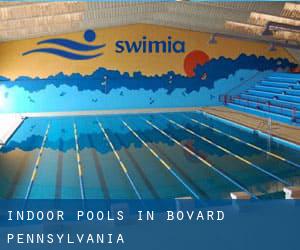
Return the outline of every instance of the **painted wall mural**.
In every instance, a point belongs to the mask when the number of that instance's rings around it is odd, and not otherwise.
[[[276,51],[269,51],[266,44],[221,38],[217,38],[217,43],[209,44],[210,34],[150,25],[138,24],[106,29],[92,30],[72,34],[4,43],[0,45],[0,112],[30,112],[119,109],[198,106],[207,105],[219,105],[218,96],[239,85],[248,84],[264,77],[272,71],[281,71],[290,70],[297,67],[295,60],[283,49],[278,47]]]

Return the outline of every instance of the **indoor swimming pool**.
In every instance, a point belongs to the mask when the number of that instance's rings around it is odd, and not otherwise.
[[[153,199],[163,199],[183,197],[190,197],[198,199],[219,199],[230,198],[230,192],[245,191],[255,199],[284,198],[283,187],[300,184],[300,161],[298,149],[268,139],[200,112],[177,112],[172,113],[65,117],[27,118],[0,152],[0,197],[6,199]]]

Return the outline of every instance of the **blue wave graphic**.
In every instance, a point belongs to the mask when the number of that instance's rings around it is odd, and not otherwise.
[[[22,54],[24,56],[34,53],[46,53],[56,55],[65,58],[75,60],[85,60],[95,58],[103,55],[103,53],[101,53],[90,55],[84,55],[78,54],[71,52],[65,51],[60,49],[50,48],[43,48],[39,49],[36,49],[28,51]]]
[[[59,39],[49,39],[41,41],[37,43],[38,45],[43,44],[50,44],[59,45],[73,50],[82,51],[91,51],[96,50],[102,48],[106,46],[106,44],[96,45],[89,45],[81,43],[67,39],[61,39],[57,38]]]
[[[64,48],[73,50],[77,52],[79,52],[94,51],[98,49],[105,48],[106,44],[95,45],[91,45],[78,42],[69,39],[59,38],[52,38],[54,39],[49,39],[43,40],[38,42],[37,45],[46,44],[61,46],[63,48],[57,49],[59,48],[44,48],[34,49],[23,53],[22,55],[25,56],[34,53],[46,53],[54,55],[73,60],[86,60],[94,58],[103,55],[103,53],[94,54],[92,55],[78,54],[74,52],[71,52],[64,50]],[[94,41],[96,37],[96,33],[92,30],[86,30],[83,36],[86,42],[92,42]]]

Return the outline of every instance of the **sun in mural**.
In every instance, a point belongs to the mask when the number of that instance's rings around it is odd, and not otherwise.
[[[291,68],[290,71],[292,73],[300,73],[300,67],[298,64],[298,66]]]
[[[193,77],[195,76],[195,72],[194,71],[198,64],[199,65],[203,65],[209,61],[209,56],[204,52],[200,50],[196,50],[192,51],[185,56],[184,63],[184,68],[185,72],[188,77]],[[205,80],[208,76],[206,72],[204,72],[202,76],[200,78],[201,80]]]

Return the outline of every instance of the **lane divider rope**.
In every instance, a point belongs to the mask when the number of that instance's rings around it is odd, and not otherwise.
[[[103,133],[111,149],[119,163],[120,166],[122,170],[126,176],[138,199],[142,199],[142,198],[139,192],[132,179],[128,173],[128,171],[125,165],[121,159],[119,155],[109,137],[101,123],[98,120],[98,125],[100,129]]]
[[[126,122],[122,120],[123,124],[127,127],[138,140],[151,152],[154,157],[158,159],[161,164],[180,182],[196,199],[200,199],[199,195],[187,184],[184,181],[172,168],[169,164],[162,159],[149,145],[135,132]]]
[[[29,199],[32,188],[37,176],[38,171],[41,159],[42,156],[44,151],[45,145],[47,140],[50,127],[50,122],[47,127],[46,131],[44,135],[41,147],[39,153],[37,157],[33,171],[30,182],[27,189],[25,197],[26,200]]]
[[[300,169],[300,164],[296,163],[285,158],[279,155],[263,149],[261,147],[260,149],[266,151],[264,152],[271,154],[269,155],[273,155],[275,158],[275,156],[279,159],[280,159],[284,160],[292,165],[296,166],[294,167],[299,167]],[[202,114],[205,116],[211,117],[212,119],[217,120],[222,120],[220,121],[225,120],[226,122],[226,119],[221,117],[218,117],[214,115],[203,111],[197,110],[196,109],[195,113]],[[253,144],[252,145],[255,147],[260,148],[258,147]],[[241,127],[245,127],[244,125],[240,125]],[[256,130],[254,129],[248,128],[248,129],[252,130]],[[233,123],[235,122],[230,122]],[[277,136],[276,138],[278,139]],[[240,140],[242,141],[241,138]],[[261,130],[260,132],[262,132]],[[248,143],[250,144],[252,143]]]
[[[80,152],[78,140],[78,135],[76,123],[73,124],[74,132],[75,144],[76,154],[77,164],[78,172],[80,187],[81,195],[81,199],[84,200],[85,198],[84,182],[83,179],[83,170],[80,155],[79,151]]]
[[[228,134],[220,130],[209,126],[195,119],[189,117],[185,115],[182,116],[184,116],[192,121],[213,131],[226,136],[240,143],[244,144],[257,150],[267,154],[275,158],[285,162],[295,167],[300,168],[300,165],[283,157],[276,154],[263,149],[253,144],[247,142],[239,138]]]
[[[168,138],[176,144],[203,163],[205,165],[210,168],[217,173],[237,187],[245,192],[255,199],[259,199],[257,197],[244,187],[236,181],[230,177],[222,171],[213,166],[213,165],[195,153],[187,147],[171,136],[169,135],[164,131],[160,129],[155,125],[153,123],[146,119],[143,120],[147,123],[162,134]]]
[[[260,171],[278,181],[286,185],[290,186],[290,183],[273,174],[266,170],[253,163],[242,157],[219,145],[213,142],[207,138],[203,136],[201,136],[193,131],[181,125],[170,119],[166,119],[172,124],[173,124],[178,127],[193,135],[202,140],[213,146],[230,155],[239,160],[256,169]]]

